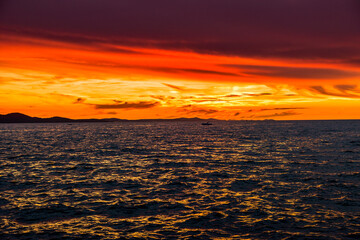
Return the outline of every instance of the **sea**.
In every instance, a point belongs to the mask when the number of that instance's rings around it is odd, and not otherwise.
[[[204,126],[198,121],[173,121],[86,123],[52,123],[0,124],[0,239],[319,239],[360,239],[360,121],[352,120],[337,121],[212,121],[213,125]]]

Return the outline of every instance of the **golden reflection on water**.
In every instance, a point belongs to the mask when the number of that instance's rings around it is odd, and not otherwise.
[[[9,132],[4,141],[0,141],[0,149],[8,149],[0,157],[0,199],[1,229],[7,239],[45,239],[49,238],[98,239],[136,238],[145,239],[173,238],[184,239],[198,238],[209,239],[268,239],[307,238],[354,238],[360,228],[359,210],[359,145],[354,139],[360,138],[360,127],[336,126],[342,130],[336,135],[323,124],[307,126],[310,123],[293,122],[292,133],[285,138],[282,123],[238,123],[220,122],[216,125],[205,129],[195,125],[166,123],[160,126],[155,123],[146,126],[109,124],[105,126],[96,124],[76,124],[54,129],[52,124],[28,126],[26,131]],[[56,135],[50,144],[43,135]],[[305,136],[299,134],[309,128],[314,129]],[[156,128],[156,131],[147,132],[148,128]],[[322,139],[329,139],[321,146]]]

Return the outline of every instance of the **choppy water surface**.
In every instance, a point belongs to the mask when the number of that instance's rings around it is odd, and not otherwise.
[[[0,239],[6,239],[128,239],[220,239],[224,238],[245,239],[360,239],[360,121],[228,122],[219,121],[210,126],[203,126],[197,122],[109,123],[39,124],[0,124]]]

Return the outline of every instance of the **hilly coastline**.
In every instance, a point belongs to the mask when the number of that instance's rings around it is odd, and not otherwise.
[[[120,122],[143,121],[201,121],[205,120],[205,119],[195,118],[187,118],[165,119],[146,119],[132,120],[113,118],[93,119],[95,118],[87,119],[74,119],[55,116],[56,117],[46,118],[33,117],[20,113],[8,113],[10,114],[1,115],[0,113],[0,123],[59,123],[63,122],[67,123],[74,122]],[[214,119],[206,119],[207,120],[216,120]]]

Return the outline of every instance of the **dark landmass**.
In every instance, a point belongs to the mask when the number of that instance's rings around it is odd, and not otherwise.
[[[187,118],[165,119],[147,119],[131,120],[114,118],[94,119],[73,119],[60,117],[56,116],[56,117],[47,118],[31,117],[21,113],[9,113],[11,114],[1,115],[0,113],[0,123],[58,123],[65,122],[63,123],[84,122],[122,122],[145,121],[201,121],[216,120],[214,119],[209,119],[191,118]]]

